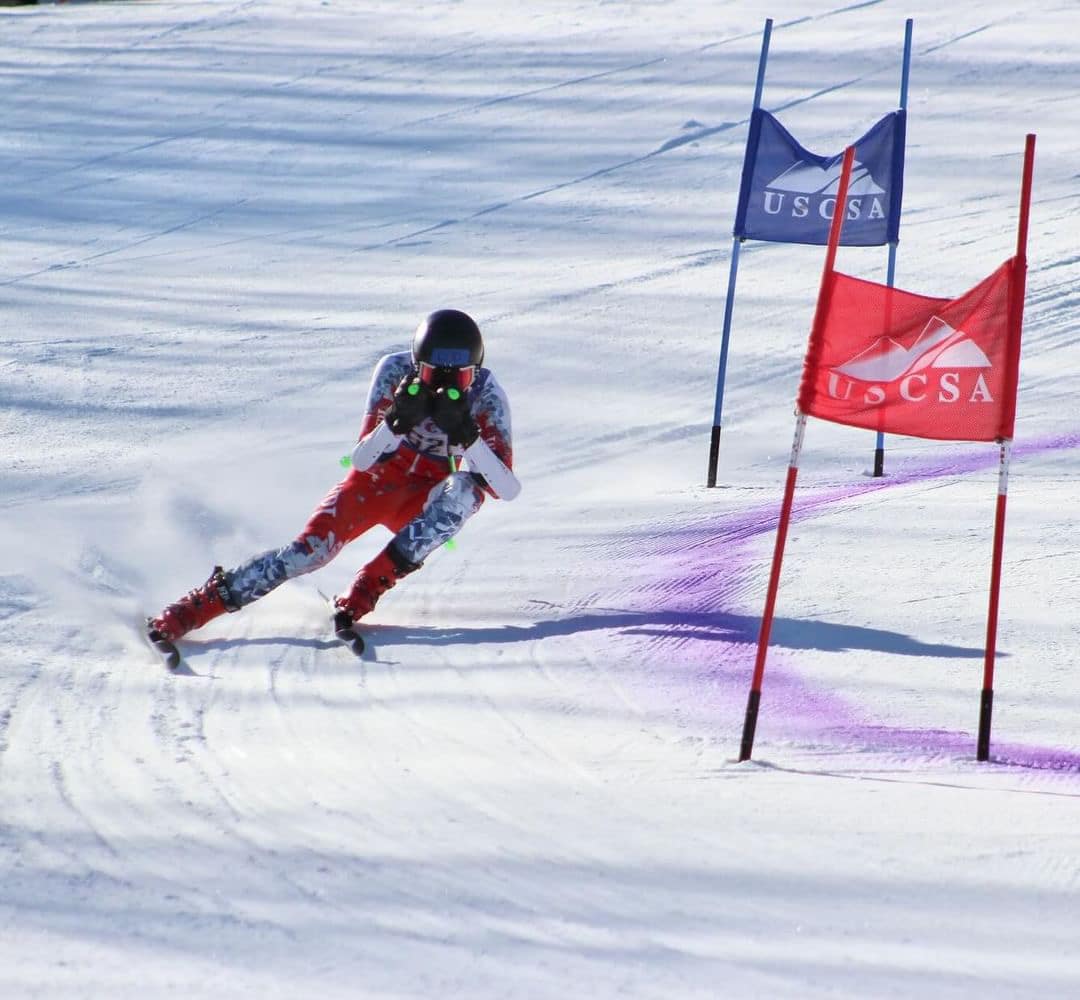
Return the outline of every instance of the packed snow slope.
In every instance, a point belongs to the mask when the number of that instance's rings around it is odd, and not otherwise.
[[[1075,511],[1080,483],[1077,26],[1075,3],[726,2],[540,2],[164,2],[40,5],[0,13],[3,128],[0,132],[0,414],[0,997],[610,998],[1061,997],[1080,995],[1080,704]],[[833,154],[898,103],[904,18],[914,17],[905,201],[896,283],[922,295],[960,295],[1013,254],[1024,134],[1038,134],[1025,339],[1005,547],[992,763],[974,761],[998,465],[995,446],[890,440],[884,479],[870,477],[873,435],[810,421],[751,763],[735,763],[793,428],[792,407],[823,258],[820,248],[747,243],[741,258],[718,489],[703,488],[736,194],[765,15],[776,19],[763,101],[809,149]],[[431,308],[468,309],[486,330],[489,361],[512,398],[519,500],[487,503],[457,541],[384,599],[372,620],[373,658],[361,664],[331,640],[325,602],[387,538],[361,538],[332,564],[182,642],[189,674],[167,676],[139,638],[138,621],[224,566],[291,539],[332,483],[356,435],[370,370]],[[885,248],[841,250],[840,269],[884,281]]]

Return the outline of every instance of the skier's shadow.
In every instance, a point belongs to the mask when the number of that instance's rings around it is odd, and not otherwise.
[[[535,641],[605,631],[677,643],[714,642],[745,646],[757,645],[760,617],[728,613],[603,610],[537,621],[526,625],[467,626],[440,627],[434,626],[372,624],[361,629],[376,649],[397,646],[441,646],[501,644]],[[947,658],[982,658],[983,647],[924,642],[904,633],[811,619],[775,618],[771,629],[770,646],[789,649],[840,652],[859,650],[915,656]],[[190,652],[220,651],[245,647],[294,647],[321,651],[341,648],[337,639],[307,638],[288,635],[263,636],[206,640],[188,640]]]
[[[336,639],[303,638],[290,635],[268,636],[213,640],[203,643],[205,648],[227,648],[233,646],[277,646],[284,645],[321,650],[337,648],[342,644]]]
[[[250,647],[276,647],[286,646],[318,650],[326,650],[342,648],[342,644],[336,639],[303,638],[290,635],[270,635],[272,636],[241,637],[205,640],[184,638],[183,643],[189,654],[194,653],[203,653]]]
[[[599,611],[534,622],[528,625],[466,626],[453,627],[370,625],[366,630],[375,646],[500,644],[535,641],[599,631],[610,631],[677,642],[715,642],[756,646],[761,618],[725,612],[641,612],[622,610]],[[902,655],[953,658],[980,658],[985,654],[982,647],[925,642],[904,633],[811,619],[775,618],[769,644],[789,649],[840,652],[852,650],[878,651]]]

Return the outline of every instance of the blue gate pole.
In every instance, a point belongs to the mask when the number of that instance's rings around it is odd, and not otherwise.
[[[911,49],[912,39],[913,21],[910,17],[906,20],[905,31],[905,39],[900,91],[900,110],[906,110],[907,106]],[[877,431],[873,476],[880,477],[884,476],[884,432]],[[887,287],[894,288],[897,242],[893,241],[889,245],[887,271]],[[904,153],[906,163],[906,147]]]
[[[722,338],[718,370],[707,479],[707,487],[716,487],[719,444],[722,426],[723,397],[727,363],[741,239],[736,235],[733,239],[731,261],[722,330]],[[769,17],[765,22],[753,104],[753,112],[760,107],[773,20]]]

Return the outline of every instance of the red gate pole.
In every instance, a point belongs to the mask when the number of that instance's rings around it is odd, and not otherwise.
[[[989,760],[989,749],[992,713],[994,669],[1004,537],[1008,476],[1011,448],[1011,441],[1005,440],[1000,443],[999,483],[996,507],[984,668],[983,686],[981,691],[979,729],[977,741],[977,761]]]
[[[977,741],[977,761],[988,761],[992,718],[994,673],[1002,566],[1009,466],[1011,454],[1011,439],[1002,439],[996,509],[986,637],[983,683],[981,692],[979,726]],[[1013,354],[1010,359],[1013,381],[1010,397],[1014,410],[1026,281],[1026,257],[1034,158],[1035,134],[1028,134],[1026,138],[1019,215],[1014,282],[1010,307],[1010,330],[1012,337]]]
[[[777,532],[765,606],[759,633],[755,665],[744,721],[739,760],[746,761],[751,757],[759,707],[766,656],[778,589],[779,580],[798,471],[798,465],[806,423],[806,415],[797,412],[796,427]]]
[[[745,716],[739,758],[740,763],[751,758],[762,689],[763,677],[782,564],[807,416],[796,410],[796,426],[775,543],[765,606],[759,633],[755,665]],[[846,213],[846,200],[855,151],[850,145],[845,151],[814,322],[814,332],[823,323],[827,312],[827,298],[830,276],[834,268],[843,220]]]

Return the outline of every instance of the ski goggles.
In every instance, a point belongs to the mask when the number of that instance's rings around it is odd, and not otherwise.
[[[474,382],[478,366],[469,365],[463,366],[440,366],[424,362],[419,362],[419,375],[421,383],[427,386],[455,386],[462,391],[468,390]]]

